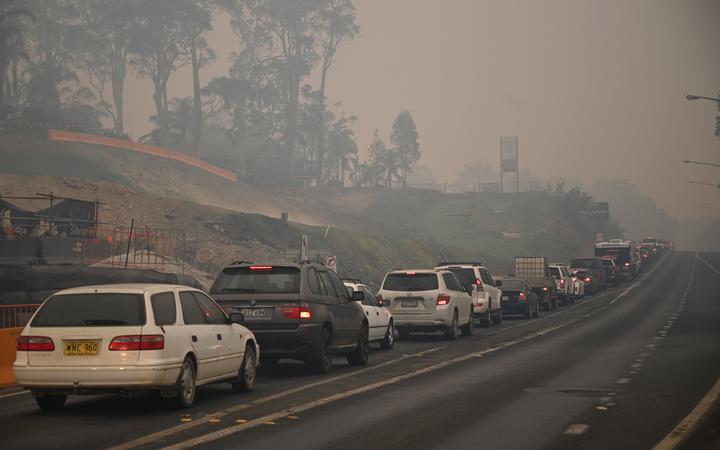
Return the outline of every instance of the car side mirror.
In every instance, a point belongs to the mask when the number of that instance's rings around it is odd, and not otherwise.
[[[500,280],[495,280],[495,287],[501,287],[502,285],[502,281]]]
[[[365,296],[364,292],[360,291],[354,291],[352,295],[352,300],[355,301],[363,302],[365,300]]]
[[[244,318],[244,314],[239,312],[232,312],[229,317],[231,322],[232,323],[239,324],[243,324],[245,319]]]

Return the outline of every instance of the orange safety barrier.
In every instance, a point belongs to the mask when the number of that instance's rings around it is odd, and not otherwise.
[[[15,379],[12,370],[12,366],[16,358],[17,338],[20,334],[22,330],[22,326],[18,328],[8,328],[0,329],[0,387],[7,387],[15,384]]]
[[[40,306],[40,304],[19,304],[15,305],[0,305],[0,328],[4,329],[5,328],[24,327],[30,319],[34,313]]]
[[[134,151],[177,161],[197,168],[212,174],[226,179],[233,182],[237,182],[237,176],[232,172],[213,165],[178,151],[146,144],[142,144],[127,140],[95,135],[50,129],[48,132],[48,138],[52,140],[92,144]]]

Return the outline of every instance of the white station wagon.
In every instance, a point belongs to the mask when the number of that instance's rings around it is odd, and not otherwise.
[[[259,349],[251,331],[239,324],[243,319],[241,314],[232,314],[232,322],[212,299],[199,290],[185,286],[153,284],[116,284],[67,289],[54,294],[44,302],[18,337],[17,354],[13,369],[18,384],[31,390],[41,408],[48,409],[62,408],[69,394],[88,394],[111,393],[130,395],[149,390],[159,390],[164,398],[172,398],[178,407],[189,407],[194,403],[197,386],[213,382],[230,382],[234,391],[249,391],[254,388]]]

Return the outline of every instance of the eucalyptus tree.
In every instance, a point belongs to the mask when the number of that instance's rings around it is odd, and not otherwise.
[[[412,164],[418,161],[421,155],[417,129],[413,119],[409,111],[402,111],[398,115],[393,124],[391,137],[391,141],[395,146],[396,151],[400,160],[401,170],[401,180],[403,189],[407,187],[407,174]]]
[[[186,35],[182,26],[181,19],[174,0],[154,0],[150,2],[143,2],[142,13],[133,27],[133,38],[131,42],[131,56],[130,61],[140,77],[147,78],[152,81],[154,90],[153,95],[159,129],[158,134],[159,145],[170,145],[168,93],[167,85],[171,75],[188,62],[184,55]]]
[[[31,11],[25,7],[18,6],[12,2],[4,2],[0,4],[0,106],[6,102],[6,95],[14,101],[18,98],[18,62],[21,60],[27,60],[27,54],[25,50],[25,45],[23,33],[23,19],[29,19],[34,21],[34,17]]]

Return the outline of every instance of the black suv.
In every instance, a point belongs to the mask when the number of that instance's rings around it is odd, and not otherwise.
[[[317,372],[327,373],[331,370],[333,353],[344,353],[350,365],[365,365],[368,359],[369,347],[368,322],[360,304],[354,301],[338,275],[321,264],[310,262],[303,263],[261,264],[239,262],[224,268],[211,287],[211,295],[228,313],[241,312],[244,317],[244,325],[254,333],[261,350],[261,362],[265,365],[274,365],[282,358],[301,360]]]

